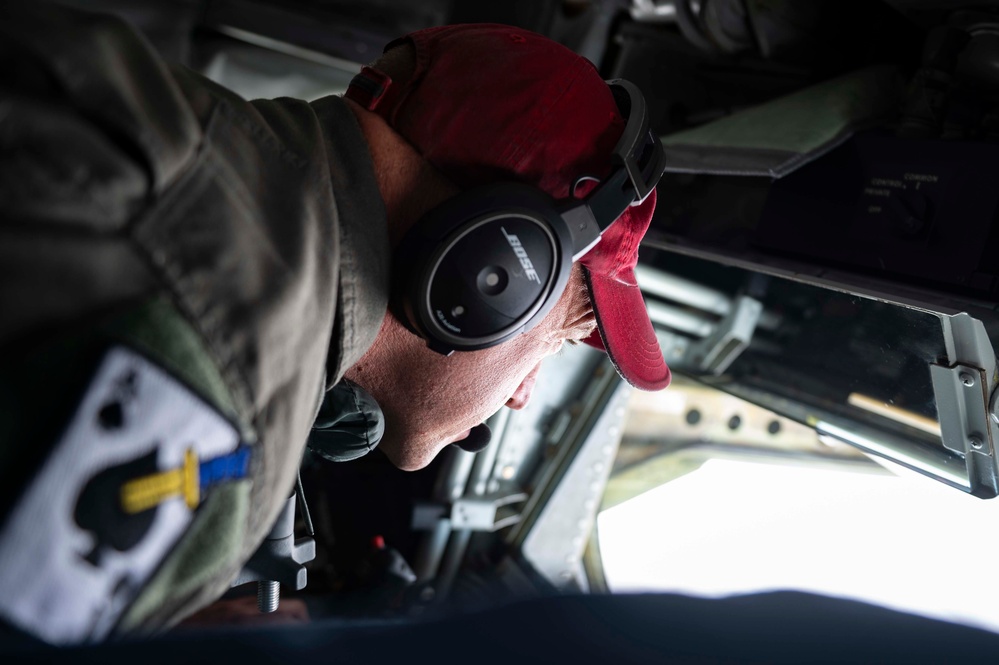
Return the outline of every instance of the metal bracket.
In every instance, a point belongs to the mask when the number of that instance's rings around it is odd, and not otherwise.
[[[965,461],[970,493],[982,497],[993,497],[999,494],[999,468],[995,453],[995,445],[999,438],[999,419],[994,418],[996,399],[992,394],[999,384],[995,350],[982,322],[964,313],[941,318],[949,366],[930,365],[931,374],[944,447],[962,456]]]
[[[462,497],[451,503],[449,515],[445,504],[421,502],[414,507],[413,528],[420,530],[433,529],[441,519],[449,519],[452,530],[493,532],[519,522],[522,516],[520,511],[513,509],[512,505],[526,501],[529,496],[525,493],[479,495]]]
[[[522,515],[518,512],[508,512],[504,515],[500,514],[503,508],[525,501],[529,497],[525,492],[506,495],[495,494],[478,497],[468,497],[459,499],[452,504],[451,516],[452,528],[457,529],[492,532],[519,522]]]
[[[690,351],[700,370],[717,376],[723,373],[749,345],[763,312],[763,305],[759,300],[743,295],[735,299],[732,309],[711,334],[690,347]]]
[[[959,364],[952,367],[931,365],[930,369],[941,429],[943,445],[950,450],[964,456],[975,453],[992,457],[994,449],[988,407],[987,377],[983,369]]]
[[[269,534],[232,583],[233,587],[250,582],[275,582],[298,591],[307,585],[307,572],[304,564],[315,559],[316,547],[314,539],[310,537],[294,538],[294,520],[296,504],[296,496],[292,495],[286,502]]]

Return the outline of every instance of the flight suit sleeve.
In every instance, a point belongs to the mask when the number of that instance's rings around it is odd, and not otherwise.
[[[360,129],[342,101],[329,99],[321,115],[300,99],[248,102],[191,72],[167,66],[135,31],[118,19],[45,4],[0,0],[0,516],[0,618],[50,642],[69,643],[160,630],[221,595],[264,538],[293,484],[329,363],[338,373],[364,352],[377,333],[387,297],[387,246],[384,213]],[[342,281],[340,256],[348,251],[359,261],[355,279]]]

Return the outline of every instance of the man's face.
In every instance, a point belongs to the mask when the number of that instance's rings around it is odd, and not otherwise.
[[[385,435],[379,447],[395,465],[405,470],[424,468],[446,445],[467,437],[469,431],[505,405],[515,409],[523,408],[530,397],[541,361],[559,350],[564,343],[584,339],[594,330],[595,322],[578,266],[573,270],[567,289],[551,312],[531,331],[496,347],[470,352],[456,352],[448,358],[428,349],[424,341],[409,331],[389,312],[374,345],[361,360],[347,372],[347,377],[370,392],[382,408],[386,419]]]

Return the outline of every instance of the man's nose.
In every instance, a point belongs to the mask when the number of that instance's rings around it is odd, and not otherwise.
[[[534,388],[540,367],[540,362],[525,377],[509,400],[505,404],[509,409],[520,410],[527,406]]]

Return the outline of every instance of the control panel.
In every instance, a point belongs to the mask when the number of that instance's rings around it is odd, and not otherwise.
[[[977,142],[900,139],[886,133],[866,133],[854,137],[836,149],[773,184],[753,243],[759,248],[814,259],[834,265],[861,268],[881,276],[914,278],[924,285],[982,295],[999,295],[999,145]]]

